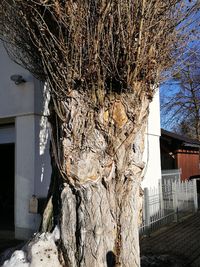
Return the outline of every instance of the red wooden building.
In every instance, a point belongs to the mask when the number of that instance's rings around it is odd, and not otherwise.
[[[162,170],[173,169],[181,169],[181,174],[182,172],[181,179],[183,180],[188,179],[190,176],[195,175],[200,175],[200,143],[198,140],[194,140],[181,135],[176,134],[162,129],[161,132],[160,144],[161,150],[161,166]]]

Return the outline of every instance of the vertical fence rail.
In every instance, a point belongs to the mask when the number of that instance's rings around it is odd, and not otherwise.
[[[172,182],[172,188],[173,204],[174,215],[174,219],[177,223],[178,219],[178,210],[179,212],[178,207],[178,198],[177,185],[175,181],[173,184]]]
[[[198,202],[197,187],[197,182],[194,178],[194,180],[192,180],[193,184],[194,189],[195,187],[193,197],[194,197],[194,201],[195,211],[199,210],[198,209]]]
[[[140,233],[143,234],[149,233],[155,229],[159,228],[162,225],[174,221],[178,221],[179,218],[187,213],[196,212],[198,208],[197,187],[195,180],[183,182],[176,180],[165,179],[159,182],[159,187],[150,189],[146,188],[144,189],[143,206],[143,218],[142,223],[140,229]]]
[[[144,191],[144,214],[143,212],[144,216],[144,227],[145,229],[143,230],[148,231],[150,224],[150,211],[149,196],[149,192],[148,188],[145,188]]]

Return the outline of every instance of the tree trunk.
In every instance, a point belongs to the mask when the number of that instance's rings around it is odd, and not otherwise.
[[[53,97],[50,105],[52,132],[52,149],[57,171],[57,176],[61,177],[58,187],[60,194],[59,207],[61,211],[57,216],[61,231],[61,251],[66,266],[71,267],[106,267],[116,266],[131,267],[140,266],[139,253],[138,226],[141,206],[140,195],[140,189],[141,175],[143,168],[142,156],[144,145],[144,133],[146,126],[147,113],[149,101],[145,94],[141,96],[131,93],[122,94],[111,93],[106,96],[102,96],[100,91],[93,93],[92,99],[82,92],[72,91],[65,101],[56,101]],[[57,195],[54,199],[58,200]]]

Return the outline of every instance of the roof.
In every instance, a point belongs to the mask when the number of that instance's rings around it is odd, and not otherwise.
[[[171,139],[176,140],[182,143],[183,146],[196,147],[200,147],[200,141],[186,137],[187,136],[180,135],[172,132],[166,131],[168,130],[161,129],[161,137],[167,137]]]

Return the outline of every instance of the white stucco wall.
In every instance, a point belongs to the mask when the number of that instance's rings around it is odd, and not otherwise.
[[[15,237],[23,239],[29,237],[37,228],[39,224],[40,215],[29,213],[29,201],[33,194],[39,197],[46,197],[50,180],[51,170],[49,152],[49,147],[48,128],[46,116],[43,111],[44,103],[43,90],[44,92],[44,86],[38,81],[26,70],[11,61],[7,55],[2,43],[0,43],[0,144],[5,143],[15,143]],[[19,85],[10,80],[10,76],[15,74],[22,75],[27,82]],[[12,121],[13,126],[6,125]]]
[[[0,43],[0,114],[1,118],[15,117],[15,116],[34,112],[34,88],[33,77],[25,70],[10,60],[1,42]],[[10,75],[17,74],[22,75],[27,82],[23,84],[19,85],[15,85],[15,83],[10,80]]]
[[[148,187],[146,188],[157,187],[158,185],[158,180],[161,179],[161,172],[160,151],[160,137],[161,133],[160,126],[160,107],[159,94],[159,90],[157,90],[153,100],[150,104],[150,109],[148,121],[148,125],[146,130],[145,141],[145,149],[143,157],[143,161],[145,162],[146,166],[143,173],[144,177],[142,182],[142,186],[143,188]]]
[[[35,143],[35,130],[34,115],[30,115],[26,116],[21,116],[16,118],[16,150],[15,157],[16,155],[15,183],[15,222],[16,238],[22,238],[22,236],[28,237],[37,227],[39,224],[39,215],[31,214],[29,212],[29,200],[31,196],[35,194],[34,180],[35,168],[34,161],[35,163],[35,155],[34,151]]]

